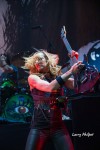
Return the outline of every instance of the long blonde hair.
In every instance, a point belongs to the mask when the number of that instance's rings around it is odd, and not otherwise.
[[[25,63],[25,68],[30,70],[30,74],[39,74],[37,75],[42,74],[38,72],[35,66],[35,59],[37,54],[39,53],[43,53],[46,60],[47,60],[47,64],[50,69],[50,73],[55,76],[59,75],[60,73],[61,75],[61,66],[58,65],[59,60],[59,56],[56,54],[52,54],[46,51],[46,50],[41,49],[36,52],[32,54],[28,57],[24,57]]]

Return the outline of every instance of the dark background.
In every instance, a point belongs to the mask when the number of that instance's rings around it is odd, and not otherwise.
[[[59,62],[61,65],[65,63],[69,58],[68,58],[66,49],[61,39],[60,34],[62,26],[65,25],[67,33],[67,37],[73,49],[77,51],[82,46],[92,41],[95,41],[100,39],[100,9],[99,1],[95,0],[18,0],[3,0],[5,1],[0,1],[1,12],[1,25],[2,35],[0,38],[1,42],[0,43],[0,50],[10,54],[11,58],[16,55],[21,55],[21,58],[23,55],[27,56],[33,52],[34,52],[34,47],[38,49],[43,48],[48,50],[48,52],[57,53],[59,54],[60,58],[60,62]],[[32,29],[32,27],[36,27],[41,27],[39,28]]]

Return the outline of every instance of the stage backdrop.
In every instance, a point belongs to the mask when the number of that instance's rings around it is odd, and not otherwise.
[[[82,46],[92,41],[95,41],[100,39],[100,23],[99,6],[99,2],[96,0],[91,0],[93,1],[87,0],[88,1],[80,0],[54,0],[11,0],[0,0],[0,53],[9,53],[11,58],[16,55],[20,55],[21,57],[24,55],[30,55],[33,51],[34,53],[34,47],[38,49],[43,48],[47,49],[50,52],[54,53],[58,53],[60,56],[60,64],[64,64],[69,58],[68,58],[66,49],[60,37],[60,34],[62,26],[65,25],[67,32],[67,37],[73,49],[77,50]]]

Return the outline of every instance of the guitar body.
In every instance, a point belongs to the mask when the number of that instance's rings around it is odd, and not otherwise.
[[[82,93],[91,92],[92,91],[94,86],[98,80],[99,79],[99,75],[98,70],[94,67],[88,64],[85,69],[75,75],[74,79],[75,81],[74,80],[75,84],[75,92],[78,93]]]
[[[75,75],[74,76],[75,89],[75,93],[83,93],[91,91],[99,78],[100,78],[99,76],[99,72],[98,72],[97,68],[96,68],[93,66],[89,65],[87,61],[87,60],[85,55],[83,63],[85,66],[82,70]],[[70,54],[72,53],[72,49],[66,37],[66,33],[65,28],[64,26],[61,31],[61,37],[65,45],[66,49],[67,49],[69,54]],[[71,57],[71,61],[73,64],[78,62],[79,61],[75,58],[77,57],[73,57],[72,59]]]

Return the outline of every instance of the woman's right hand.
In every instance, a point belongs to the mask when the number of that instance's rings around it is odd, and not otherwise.
[[[81,63],[83,62],[79,61],[73,65],[70,69],[70,72],[71,70],[72,74],[75,74],[78,73],[82,68],[83,70],[84,64]]]

